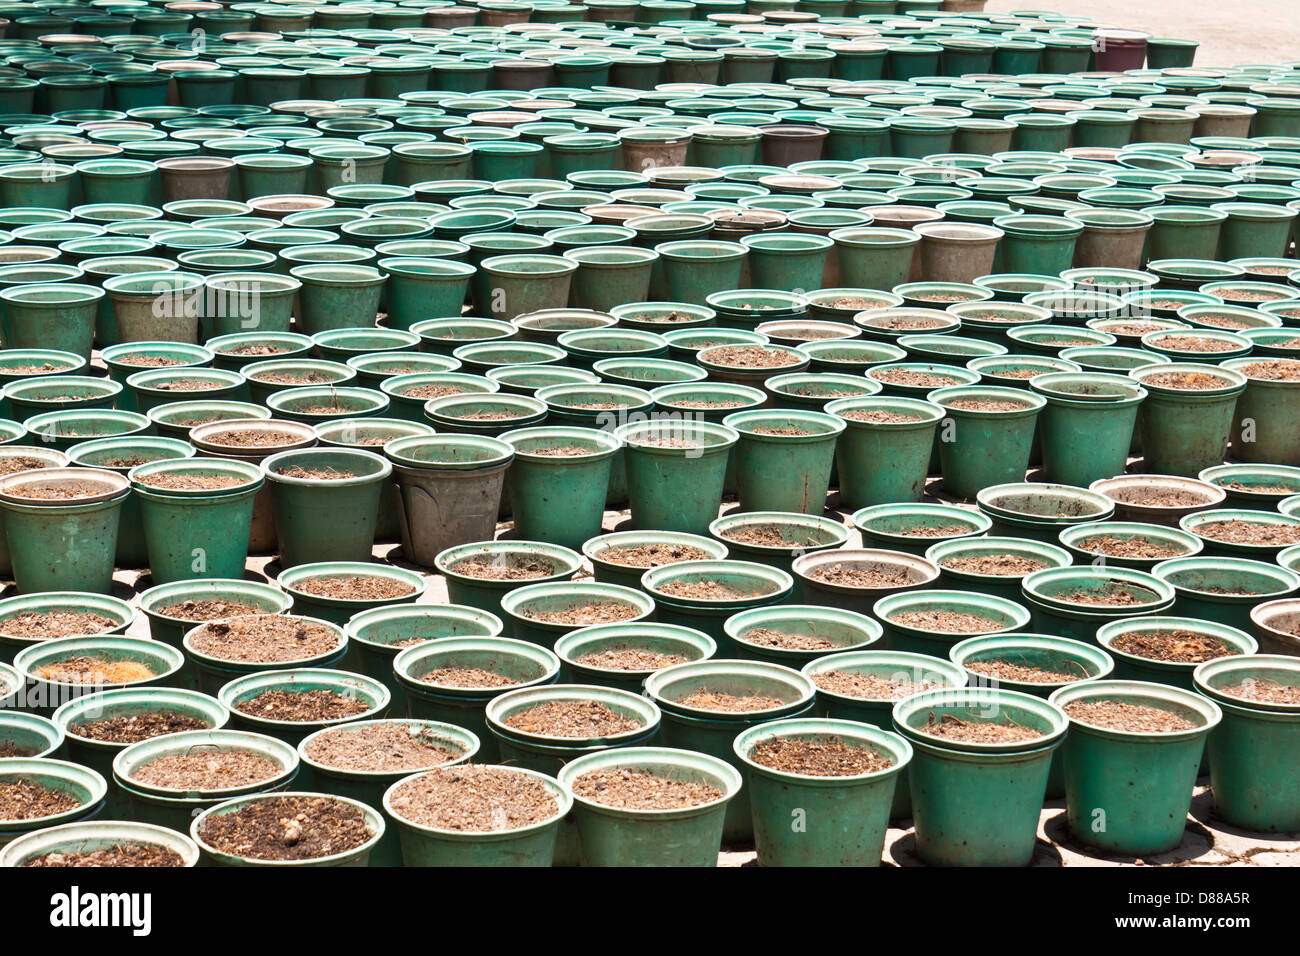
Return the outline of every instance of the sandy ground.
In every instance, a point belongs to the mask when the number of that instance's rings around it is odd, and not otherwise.
[[[1200,40],[1196,66],[1229,66],[1250,63],[1279,63],[1300,59],[1300,4],[1295,0],[1251,0],[1247,3],[1229,3],[1213,0],[1052,0],[1044,3],[1029,3],[1024,0],[989,0],[985,11],[996,13],[1030,9],[1047,9],[1089,17],[1101,23],[1144,30],[1158,36]]]

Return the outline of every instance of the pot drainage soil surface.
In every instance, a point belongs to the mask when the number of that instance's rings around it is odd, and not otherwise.
[[[1056,600],[1072,604],[1107,607],[1115,607],[1139,605],[1147,601],[1122,585],[1111,582],[1094,591],[1077,591],[1054,595]]]
[[[973,633],[997,630],[1002,627],[1001,622],[976,613],[939,610],[910,610],[891,615],[889,619],[892,623],[922,630],[949,633]]]
[[[917,681],[844,671],[827,671],[810,675],[815,685],[820,689],[833,693],[856,698],[875,700],[898,700],[926,690],[940,686],[938,682],[926,680]]]
[[[688,449],[701,447],[699,443],[669,436],[630,436],[627,440],[629,444],[645,446]]]
[[[1277,485],[1251,484],[1238,480],[1233,480],[1220,485],[1226,489],[1261,494],[1267,494],[1288,495],[1294,493],[1296,489]]]
[[[93,867],[102,868],[125,867],[183,867],[184,860],[177,852],[161,845],[142,843],[121,843],[100,849],[75,853],[53,852],[34,857],[19,865],[30,868],[78,868]]]
[[[0,633],[14,637],[37,640],[45,640],[77,635],[98,634],[114,626],[116,622],[97,614],[86,612],[53,611],[20,614],[0,622]]]
[[[1207,504],[1210,500],[1207,496],[1188,490],[1162,488],[1158,486],[1154,487],[1128,486],[1107,491],[1107,496],[1124,504],[1153,507],[1192,507]]]
[[[137,768],[130,775],[132,780],[162,789],[192,791],[214,791],[255,785],[280,775],[284,768],[265,755],[243,750],[167,754]]]
[[[234,709],[244,714],[270,720],[298,722],[313,722],[335,720],[364,713],[369,709],[369,705],[363,700],[328,689],[315,689],[304,691],[292,691],[277,689],[264,692],[250,699],[234,704]]]
[[[775,698],[759,695],[733,695],[728,693],[712,691],[706,688],[702,688],[674,701],[680,704],[697,709],[722,712],[747,712],[771,709],[785,706],[785,702]]]
[[[339,728],[319,734],[306,746],[306,756],[319,764],[339,770],[384,771],[413,771],[453,761],[460,756],[459,752],[442,745],[444,741],[426,729],[399,723],[370,724],[356,729]]]
[[[1161,387],[1188,390],[1210,390],[1222,388],[1228,384],[1226,380],[1212,374],[1195,372],[1166,372],[1147,376],[1142,379],[1142,384],[1149,384]]]
[[[594,454],[593,450],[574,445],[566,446],[552,446],[544,448],[536,448],[528,450],[528,454],[550,457],[579,457]]]
[[[524,580],[552,576],[555,572],[555,566],[550,562],[534,558],[508,556],[503,560],[486,561],[474,559],[465,559],[451,566],[450,570],[463,576],[487,580]]]
[[[810,536],[799,537],[783,531],[778,525],[754,525],[745,527],[724,529],[721,536],[733,541],[762,547],[785,548],[806,548],[819,543]]]
[[[1199,663],[1237,653],[1221,640],[1211,635],[1181,630],[1146,632],[1130,632],[1119,635],[1109,643],[1112,648],[1121,652],[1152,660],[1180,663]]]
[[[923,420],[922,416],[872,409],[861,409],[857,410],[851,410],[840,413],[840,417],[856,421],[884,424],[919,422]]]
[[[649,773],[620,769],[589,771],[575,778],[572,787],[575,795],[602,805],[622,809],[651,811],[681,809],[700,805],[720,799],[725,794],[711,785],[697,782],[666,779]]]
[[[184,364],[181,360],[158,356],[140,355],[130,355],[117,358],[117,364],[140,367],[149,367],[153,368],[178,366]]]
[[[405,581],[379,576],[351,576],[341,577],[321,576],[295,582],[291,587],[309,594],[343,600],[382,600],[406,596],[415,592],[416,588]]]
[[[138,714],[125,714],[82,723],[69,727],[68,731],[81,738],[117,743],[134,743],[162,735],[186,731],[210,729],[210,723],[194,716],[164,710]]]
[[[820,566],[808,573],[815,580],[834,585],[849,587],[874,588],[905,586],[913,583],[910,572],[904,566],[875,565],[868,567],[856,567],[840,565]]]
[[[1199,535],[1217,540],[1233,543],[1256,545],[1287,545],[1300,542],[1300,525],[1279,525],[1259,523],[1237,520],[1227,520],[1201,524],[1195,529]]]
[[[598,701],[549,701],[513,714],[502,721],[506,726],[525,733],[552,737],[587,738],[605,737],[635,731],[643,726],[641,721],[617,713]]]
[[[951,558],[941,562],[942,567],[963,572],[999,576],[1024,576],[1047,567],[1048,563],[1012,554],[989,554],[983,555]]]
[[[895,765],[893,760],[868,749],[849,745],[832,736],[823,739],[805,740],[794,738],[771,738],[759,741],[750,753],[750,758],[756,763],[779,771],[805,776],[833,777],[852,776],[881,771]]]
[[[195,379],[180,379],[156,384],[153,387],[159,390],[182,391],[197,391],[217,389],[224,387],[226,383],[205,379],[193,378]]]
[[[656,670],[686,662],[688,658],[683,655],[657,652],[635,648],[607,649],[586,654],[576,659],[577,663],[589,668],[623,671],[641,671]]]
[[[927,318],[897,317],[889,317],[884,319],[874,320],[867,320],[863,323],[873,328],[904,331],[909,330],[922,330],[942,327],[951,324],[946,320]]]
[[[255,381],[274,384],[296,385],[329,384],[335,381],[335,377],[318,372],[295,373],[283,372],[268,372],[253,373],[249,377]]]
[[[769,628],[759,627],[746,632],[742,637],[744,641],[762,646],[794,650],[814,650],[835,648],[835,644],[825,639],[807,635],[786,633]]]
[[[488,688],[513,686],[524,681],[480,668],[443,667],[430,671],[419,679],[425,683],[458,688]]]
[[[228,475],[215,475],[187,474],[179,472],[172,472],[147,475],[136,479],[146,486],[166,489],[189,490],[213,490],[234,487],[248,482],[248,478]]]
[[[1271,680],[1251,679],[1235,685],[1223,686],[1215,689],[1221,693],[1244,700],[1287,705],[1300,705],[1300,686],[1281,684]]]
[[[1195,336],[1174,336],[1170,335],[1152,340],[1151,344],[1172,350],[1192,352],[1216,352],[1233,351],[1239,347],[1232,343],[1207,337]]]
[[[308,796],[285,796],[253,801],[236,811],[207,817],[199,831],[200,838],[218,851],[261,860],[304,860],[335,855],[362,846],[374,836],[361,810],[352,805],[328,797]]]
[[[1029,407],[1029,403],[1009,400],[994,400],[962,399],[943,403],[949,408],[980,411],[1005,411],[1022,410]]]
[[[28,757],[34,756],[37,751],[35,749],[27,747],[22,747],[12,741],[0,741],[0,758]]]
[[[397,815],[414,823],[445,830],[487,832],[525,827],[541,823],[555,817],[559,808],[556,799],[541,782],[531,776],[503,767],[468,765],[433,770],[403,784],[394,791],[390,806]]]
[[[47,681],[74,684],[115,684],[146,680],[155,676],[155,671],[145,664],[134,661],[112,661],[97,657],[81,656],[50,663],[36,668],[34,674]]]
[[[1073,701],[1065,705],[1063,709],[1071,718],[1090,725],[1129,732],[1156,733],[1171,733],[1193,729],[1196,724],[1182,716],[1160,708],[1117,701]]]
[[[672,581],[660,586],[658,590],[670,595],[696,600],[729,601],[757,597],[770,592],[770,588],[764,591],[754,590],[739,590],[715,580],[702,580],[698,581]]]
[[[673,544],[651,544],[632,547],[612,547],[601,550],[597,554],[601,561],[632,567],[651,568],[678,562],[698,560],[707,560],[710,556],[702,550],[692,546]]]
[[[709,409],[734,408],[748,404],[742,400],[674,400],[669,403],[664,403],[675,407]]]
[[[1075,546],[1084,551],[1116,557],[1150,559],[1172,557],[1186,553],[1186,549],[1169,547],[1139,536],[1122,538],[1106,535],[1099,535],[1075,542]]]
[[[952,715],[942,715],[937,721],[932,713],[927,723],[915,728],[921,732],[933,737],[961,742],[999,744],[1033,740],[1043,736],[1039,731],[1009,722],[985,721],[966,721]]]
[[[1161,323],[1149,323],[1136,322],[1114,325],[1107,325],[1105,331],[1120,336],[1140,337],[1154,331],[1159,331],[1167,327]],[[1154,300],[1149,303],[1150,307],[1176,310],[1185,303],[1168,300]],[[1163,340],[1156,340],[1158,344],[1163,344]]]
[[[788,426],[761,426],[747,430],[754,434],[792,437],[799,436],[804,436],[815,433],[806,430]]]
[[[255,606],[241,603],[210,600],[186,601],[158,609],[154,613],[166,617],[188,621],[203,622],[232,617],[258,614],[263,613],[263,609]]]
[[[49,467],[49,463],[33,457],[25,456],[15,456],[7,458],[0,459],[0,475],[6,475],[24,471]]]
[[[873,370],[871,374],[873,378],[886,383],[909,386],[934,388],[961,384],[959,379],[937,373],[931,373],[900,369],[887,369],[883,370]]]
[[[638,615],[638,609],[633,605],[618,601],[598,601],[557,610],[541,611],[522,609],[520,613],[525,617],[531,620],[576,627],[615,622],[629,619]]]
[[[799,359],[782,350],[765,348],[761,346],[719,346],[697,353],[700,359],[718,365],[737,368],[776,368],[799,364]]]
[[[288,347],[284,347],[272,345],[250,343],[232,348],[218,349],[219,354],[246,356],[261,356],[281,354],[288,351]]]
[[[1067,683],[1084,679],[1090,675],[1080,669],[1080,673],[1066,673],[1028,665],[1018,664],[1006,660],[992,659],[979,661],[968,661],[963,664],[967,669],[993,679],[1025,683]]]
[[[1238,370],[1250,378],[1257,379],[1279,381],[1300,381],[1300,365],[1295,364],[1293,360],[1282,360],[1278,361],[1263,361],[1252,363]]]
[[[0,781],[0,820],[6,821],[35,819],[74,810],[81,805],[80,801],[68,794],[45,787],[37,783],[24,780]]]
[[[236,430],[217,432],[204,438],[205,443],[230,447],[266,448],[297,444],[303,440],[301,435],[279,430],[268,429],[254,430]]]
[[[79,482],[57,485],[32,485],[16,487],[7,492],[10,496],[39,500],[73,500],[103,495],[107,489],[102,486]]]
[[[862,297],[842,297],[818,304],[826,307],[845,310],[852,309],[858,311],[889,307],[888,301]]]
[[[337,480],[348,479],[357,477],[356,473],[328,468],[303,468],[299,466],[279,467],[276,473],[282,476],[303,479],[330,480]],[[346,411],[346,409],[334,407],[334,411]],[[302,411],[314,412],[312,409],[302,409]]]
[[[211,622],[195,633],[191,641],[193,649],[201,653],[221,660],[251,663],[271,663],[304,659],[322,655],[338,647],[339,640],[334,631],[322,625],[312,623],[300,618],[276,615],[256,615]]]

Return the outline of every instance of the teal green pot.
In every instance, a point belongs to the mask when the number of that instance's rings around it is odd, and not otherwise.
[[[510,430],[500,437],[514,447],[515,456],[508,473],[510,500],[516,531],[522,537],[576,548],[600,532],[612,459],[619,446],[618,440],[608,432],[592,429],[556,426]]]
[[[929,586],[939,577],[939,568],[928,560],[903,552],[878,549],[857,549],[842,548],[802,555],[791,564],[792,576],[801,581],[805,598],[810,603],[842,608],[869,615],[878,599],[891,594]],[[868,575],[876,580],[864,580],[858,575]]]
[[[1045,478],[1049,481],[1084,487],[1094,481],[1124,473],[1139,409],[1148,392],[1135,382],[1122,376],[1091,372],[1062,372],[1036,376],[1029,384],[1046,402],[1038,417],[1038,432]]]
[[[993,224],[1004,231],[1004,235],[998,245],[995,271],[1055,275],[1072,267],[1074,260],[1076,245],[1084,230],[1084,225],[1062,217],[1019,214],[995,219]]]
[[[1026,471],[1036,420],[1045,404],[1045,399],[1018,389],[991,386],[958,386],[936,389],[927,397],[945,410],[952,425],[950,436],[941,436],[938,448],[945,488],[953,494],[972,499],[980,490],[1000,483],[1019,481]]]
[[[717,514],[721,501],[729,451],[739,440],[739,434],[730,427],[701,421],[659,422],[630,422],[618,427],[614,436],[624,443],[627,483],[633,526],[637,528],[704,534]]]
[[[1289,246],[1293,224],[1297,216],[1297,209],[1265,203],[1237,202],[1214,203],[1210,209],[1228,214],[1223,222],[1218,253],[1223,260],[1230,260],[1248,257],[1271,257],[1284,255]]]
[[[204,810],[195,817],[189,828],[190,836],[199,847],[206,865],[217,867],[294,867],[364,867],[368,865],[370,855],[383,838],[387,825],[382,815],[369,805],[336,795],[331,798],[335,803],[343,804],[360,813],[371,836],[357,847],[337,853],[297,860],[268,860],[261,857],[244,855],[218,849],[207,843],[204,838],[205,825],[213,818],[247,809],[251,805],[288,797],[315,798],[320,794],[287,791],[241,796],[219,803]]]
[[[47,468],[36,471],[14,473],[0,482],[0,506],[3,510],[6,534],[12,534],[9,551],[19,593],[71,590],[108,594],[111,587],[120,512],[130,486],[125,478],[115,472],[93,469]],[[85,489],[81,496],[70,499],[24,497],[21,493],[25,487],[40,488],[43,484]]]
[[[1230,437],[1234,458],[1243,461],[1287,465],[1300,465],[1300,442],[1294,432],[1286,423],[1291,420],[1300,390],[1294,387],[1295,383],[1284,377],[1272,377],[1300,367],[1291,359],[1275,359],[1269,364],[1260,365],[1253,359],[1233,358],[1219,363],[1221,367],[1240,373],[1246,377],[1246,387],[1237,400]]]
[[[1141,437],[1146,470],[1154,473],[1194,476],[1205,468],[1222,463],[1230,436],[1237,400],[1246,389],[1247,378],[1239,372],[1210,365],[1176,363],[1168,365],[1140,367],[1128,375],[1149,392],[1143,406]],[[1176,378],[1169,384],[1161,384],[1171,373],[1218,380],[1211,388],[1182,388]]]
[[[8,348],[49,348],[73,353],[89,360],[100,300],[104,298],[104,291],[94,286],[74,283],[20,285],[0,291],[5,317],[5,343]]]
[[[1207,555],[1274,561],[1290,539],[1300,537],[1300,519],[1288,514],[1262,510],[1224,508],[1205,510],[1183,516],[1179,521],[1179,528],[1203,542]],[[1225,524],[1238,530],[1253,529],[1257,536],[1254,540],[1234,540],[1217,530]]]
[[[380,495],[394,468],[388,461],[372,453],[349,449],[311,449],[277,453],[266,460],[264,467],[270,485],[281,561],[286,568],[313,561],[368,561],[373,547]],[[309,472],[301,476],[294,474],[295,470]]]
[[[379,390],[354,387],[307,386],[283,389],[272,395],[265,401],[276,417],[314,425],[342,418],[376,416],[384,415],[390,404],[388,397]]]
[[[682,664],[656,672],[646,681],[646,692],[660,707],[663,713],[661,733],[664,745],[707,754],[722,759],[744,773],[743,766],[733,747],[736,736],[750,727],[770,720],[803,716],[812,709],[815,692],[813,683],[799,672],[774,664],[729,660],[717,660]],[[744,696],[760,696],[779,701],[779,705],[744,712],[707,710],[681,702],[701,690]],[[743,789],[728,805],[722,835],[724,842],[748,840],[754,833],[750,802]]]
[[[555,640],[580,626],[570,622],[573,615],[590,605],[616,605],[623,616],[617,619],[632,622],[648,618],[654,611],[655,601],[642,591],[616,585],[585,582],[556,581],[542,584],[527,584],[504,595],[501,601],[502,612],[513,637],[546,647],[552,647]]]
[[[173,683],[184,662],[184,656],[177,650],[145,638],[120,635],[102,635],[90,637],[66,637],[38,642],[15,654],[13,667],[25,680],[26,708],[45,717],[68,700],[95,692],[130,687],[164,686]],[[131,680],[107,680],[93,684],[61,680],[57,676],[56,664],[90,658],[106,663],[137,663],[149,675]]]
[[[345,725],[355,720],[385,716],[390,700],[388,689],[381,683],[357,674],[326,668],[301,667],[291,669],[263,671],[236,678],[222,687],[217,694],[218,700],[230,710],[233,728],[261,733],[284,741],[296,747],[306,735],[324,727]],[[273,710],[269,713],[251,711],[247,705],[265,692],[280,691],[290,694],[307,693],[318,690],[330,691],[353,699],[365,707],[360,713],[339,718],[303,720],[277,719]],[[305,784],[315,783],[305,772],[298,780]]]
[[[1174,587],[1153,573],[1101,564],[1035,571],[1022,580],[1022,603],[1031,610],[1034,630],[1088,642],[1094,642],[1099,627],[1116,620],[1161,614],[1174,605]]]
[[[242,576],[247,556],[254,497],[264,482],[261,469],[255,464],[217,459],[175,459],[150,462],[130,470],[133,493],[139,504],[152,579],[157,585],[195,578],[237,578]],[[190,476],[219,479],[230,484],[214,489],[158,484]]]
[[[836,518],[802,512],[758,511],[738,511],[716,519],[709,526],[710,533],[727,547],[735,558],[767,565],[788,573],[794,558],[805,553],[843,546],[848,540],[849,530]],[[798,601],[803,596],[797,581],[791,599]]]
[[[206,630],[213,625],[211,621],[196,625],[186,632],[181,645],[185,656],[196,678],[198,690],[216,696],[226,684],[233,680],[256,674],[278,671],[288,668],[310,668],[329,667],[339,662],[346,653],[346,637],[342,629],[336,625],[318,619],[284,616],[275,618],[276,624],[283,629],[311,627],[328,631],[338,642],[327,650],[297,659],[261,661],[233,660],[200,650]],[[277,654],[267,656],[278,657],[286,652],[282,650]],[[240,615],[245,618],[251,615]]]
[[[288,333],[294,298],[303,285],[297,278],[257,272],[223,272],[208,278],[205,283],[208,306],[204,326],[209,337],[239,333]]]
[[[782,604],[738,612],[727,619],[724,628],[729,644],[727,651],[743,659],[763,661],[798,668],[828,654],[862,651],[876,645],[881,638],[881,628],[873,619],[853,611],[797,604]],[[785,636],[784,642],[779,642],[770,632]]]
[[[741,788],[741,774],[732,766],[713,755],[659,747],[624,747],[583,755],[566,764],[557,774],[560,782],[573,797],[573,815],[578,830],[582,864],[589,866],[715,866],[722,839],[726,808]],[[668,810],[651,810],[611,806],[575,793],[575,784],[584,774],[611,770],[646,774],[674,780],[687,780],[713,787],[721,796],[701,804]]]
[[[1145,258],[1152,260],[1213,259],[1217,255],[1223,226],[1227,220],[1227,214],[1223,211],[1198,206],[1168,205],[1147,210],[1155,220],[1147,236]]]
[[[535,541],[505,539],[498,541],[487,539],[451,547],[437,555],[434,566],[446,579],[449,597],[452,602],[488,611],[498,616],[502,614],[501,599],[509,591],[522,586],[551,581],[571,580],[582,566],[581,556],[568,548]],[[527,569],[531,575],[526,577],[486,577],[474,574],[472,565],[481,564]]]
[[[245,200],[268,196],[303,194],[307,190],[308,174],[313,164],[310,157],[275,153],[248,153],[234,157],[238,179],[239,195]]]
[[[908,279],[921,237],[910,230],[878,227],[849,227],[831,232],[830,237],[834,243],[840,269],[840,282],[852,287],[888,290]]]
[[[741,243],[748,251],[747,258],[751,283],[753,287],[798,292],[820,288],[828,253],[835,244],[829,237],[812,234],[784,233],[765,234],[757,233],[742,238]]]
[[[1300,589],[1300,574],[1275,564],[1239,558],[1192,557],[1170,559],[1155,566],[1151,572],[1174,588],[1176,599],[1171,613],[1181,616],[1225,624],[1243,631],[1254,632],[1262,638],[1272,637],[1253,623],[1251,610],[1262,601],[1271,603],[1290,596]],[[1272,653],[1276,650],[1265,640],[1265,650]]]
[[[1021,597],[1021,580],[1025,575],[1044,568],[1069,566],[1072,562],[1072,555],[1061,547],[1045,542],[1016,537],[998,537],[982,536],[940,542],[926,549],[925,557],[941,569],[940,583],[946,587],[985,594],[1018,602]]]
[[[1221,709],[1211,700],[1188,691],[1135,681],[1104,680],[1082,682],[1056,690],[1049,699],[1059,707],[1109,702],[1147,707],[1173,714],[1192,726],[1176,731],[1129,731],[1105,727],[1071,715],[1070,734],[1062,750],[1065,773],[1067,818],[1073,837],[1112,853],[1141,856],[1168,851],[1181,843],[1206,738],[1221,721]]]
[[[737,289],[740,285],[741,273],[747,253],[746,247],[738,243],[716,241],[678,240],[655,245],[663,272],[663,295],[665,299],[703,306],[711,293]]]
[[[35,164],[18,163],[0,167],[0,202],[6,206],[64,210],[70,209],[73,204],[73,188],[78,176],[74,167],[55,163]]]
[[[1158,562],[1176,556],[1194,556],[1203,550],[1204,544],[1195,534],[1162,525],[1137,522],[1102,521],[1073,525],[1060,532],[1060,543],[1081,563],[1100,561],[1114,565],[1148,571]],[[1129,552],[1110,553],[1115,550],[1115,541],[1129,544]]]
[[[76,801],[76,806],[69,810],[38,817],[6,822],[0,829],[0,841],[5,844],[16,843],[27,834],[40,834],[47,835],[63,825],[96,816],[102,811],[108,784],[102,776],[89,768],[67,761],[44,758],[16,758],[5,761],[0,770],[0,779],[7,783],[28,782],[71,797]]]
[[[136,616],[130,605],[115,597],[79,592],[43,592],[30,596],[15,596],[0,601],[0,660],[8,664],[18,652],[42,642],[37,639],[4,633],[4,623],[26,615],[66,612],[94,614],[109,622],[97,633],[107,635],[122,634],[134,623]],[[12,681],[6,680],[10,692],[18,691],[20,683],[16,677]]]
[[[383,272],[371,266],[311,264],[290,267],[290,275],[302,283],[298,293],[300,331],[308,335],[329,329],[370,327],[374,324],[386,278]]]
[[[920,503],[902,503],[868,506],[851,514],[851,522],[862,533],[864,546],[906,552],[921,556],[934,543],[972,538],[986,534],[992,521],[986,516],[956,505]]]
[[[392,413],[397,418],[417,424],[426,424],[424,408],[433,398],[445,395],[476,394],[490,394],[499,390],[499,385],[480,375],[472,375],[460,372],[446,372],[430,371],[394,375],[382,380],[379,385],[380,391],[389,397]]]
[[[554,650],[562,662],[561,679],[567,682],[576,682],[640,693],[644,680],[655,672],[673,664],[711,658],[717,650],[716,642],[703,632],[683,626],[641,621],[588,626],[572,631],[556,640]],[[629,667],[616,656],[625,651],[649,655],[645,664],[656,658],[663,661],[659,666]]]
[[[841,495],[846,505],[854,507],[903,501],[919,501],[922,495],[936,432],[944,411],[936,405],[915,399],[878,396],[836,399],[825,406],[826,413],[841,418],[846,426],[839,438],[835,451]]]
[[[644,302],[648,297],[652,270],[660,255],[655,250],[628,246],[590,246],[571,250],[565,255],[579,264],[571,283],[570,298],[575,307],[603,311],[623,305]]]
[[[553,858],[559,826],[571,808],[572,800],[567,791],[551,777],[529,770],[512,768],[513,773],[529,776],[547,788],[556,802],[556,814],[538,823],[516,828],[489,831],[441,829],[407,820],[401,814],[401,793],[405,780],[392,785],[384,795],[383,808],[392,818],[399,832],[403,864],[409,867],[521,866],[550,867]]]
[[[1300,807],[1297,803],[1293,764],[1284,757],[1296,736],[1297,716],[1296,706],[1270,699],[1273,688],[1296,687],[1295,658],[1276,655],[1241,655],[1207,661],[1195,670],[1195,690],[1214,701],[1223,717],[1211,732],[1206,746],[1216,815],[1235,825],[1256,832],[1284,832],[1300,824]]]
[[[240,579],[199,579],[195,578],[149,588],[140,594],[140,608],[148,619],[150,636],[155,640],[180,649],[186,632],[201,622],[179,614],[194,613],[185,609],[191,601],[196,604],[209,601],[256,608],[258,613],[275,614],[288,612],[293,600],[274,585]]]
[[[722,560],[728,557],[729,549],[724,543],[692,533],[649,531],[621,531],[598,535],[587,540],[582,547],[582,553],[593,565],[595,581],[640,588],[642,575],[649,568],[673,561],[651,558],[629,564],[623,550],[644,547],[663,547],[666,551],[665,557],[670,558],[675,554],[684,555],[679,560]]]
[[[1026,866],[1033,856],[1040,812],[1046,790],[1052,756],[1064,737],[1068,723],[1062,710],[1044,700],[1012,691],[976,688],[926,691],[899,702],[894,709],[894,727],[915,749],[909,772],[917,855],[929,865],[964,866]],[[1009,721],[1038,733],[1038,737],[1002,745],[948,741],[920,730],[929,721],[950,716],[963,721]]]
[[[32,416],[55,410],[68,410],[82,408],[112,408],[122,387],[110,379],[75,375],[58,375],[23,378],[15,381],[5,387],[5,396],[14,419],[24,421]]]
[[[1193,674],[1200,661],[1162,660],[1139,652],[1143,641],[1136,641],[1136,646],[1121,646],[1120,641],[1126,637],[1140,638],[1146,636],[1197,634],[1218,642],[1232,655],[1253,655],[1259,651],[1259,643],[1248,634],[1234,627],[1207,620],[1167,615],[1152,618],[1114,621],[1099,628],[1096,634],[1096,643],[1112,655],[1116,663],[1115,677],[1125,680],[1143,681],[1176,687],[1189,692],[1195,689]]]
[[[973,592],[937,590],[926,590],[899,593],[880,598],[871,611],[883,626],[884,645],[891,650],[930,654],[937,657],[946,658],[955,638],[980,634],[1003,633],[1023,629],[1030,619],[1030,613],[1018,604],[1001,598]],[[947,630],[945,625],[933,625],[927,615],[944,614],[967,617],[960,631]]]
[[[145,416],[158,406],[172,403],[178,395],[215,400],[241,401],[250,397],[247,382],[240,373],[214,368],[186,368],[176,369],[164,367],[139,371],[127,376],[125,391],[132,393],[134,407]]]
[[[149,430],[150,424],[146,416],[120,410],[88,408],[41,413],[28,418],[22,425],[26,430],[26,442],[65,451],[74,445],[90,439],[140,434]]]
[[[568,304],[570,285],[578,266],[574,260],[562,256],[522,254],[491,256],[480,262],[479,271],[471,282],[472,297],[480,313],[493,318],[509,320],[523,314],[545,309],[562,308]]]
[[[247,380],[250,399],[255,403],[266,405],[272,396],[288,389],[315,386],[337,388],[349,386],[357,376],[356,370],[339,362],[304,357],[299,358],[269,359],[264,358],[245,364],[240,370],[240,374]]]
[[[736,446],[736,473],[742,509],[748,511],[777,511],[819,514],[823,511],[837,440],[846,427],[842,419],[825,413],[789,410],[735,412],[723,422],[741,436]]]
[[[475,269],[465,263],[436,259],[385,258],[378,261],[378,268],[387,274],[388,323],[395,328],[408,329],[421,320],[446,316],[459,316]]]

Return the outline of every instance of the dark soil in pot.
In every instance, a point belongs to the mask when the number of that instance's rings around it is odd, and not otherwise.
[[[1198,663],[1235,654],[1235,650],[1215,636],[1188,630],[1167,631],[1134,631],[1123,633],[1112,640],[1109,645],[1117,651],[1152,660],[1176,663]]]
[[[329,797],[310,794],[296,794],[251,801],[236,811],[208,816],[199,828],[198,837],[216,850],[238,856],[264,860],[306,860],[330,856],[360,847],[374,837],[363,813],[355,806]]]

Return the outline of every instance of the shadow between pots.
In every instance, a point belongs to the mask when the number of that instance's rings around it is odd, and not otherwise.
[[[910,829],[886,848],[884,864],[902,867],[928,867],[916,854],[916,838],[914,830]],[[1029,866],[1034,867],[1062,867],[1064,863],[1059,850],[1041,838],[1036,838],[1033,855]]]
[[[1043,823],[1042,830],[1049,839],[1072,852],[1091,859],[1118,864],[1125,864],[1170,865],[1186,864],[1210,853],[1215,847],[1214,835],[1203,825],[1189,816],[1182,840],[1178,846],[1171,850],[1149,855],[1136,855],[1113,853],[1090,846],[1075,838],[1069,831],[1067,813],[1063,810]]]

